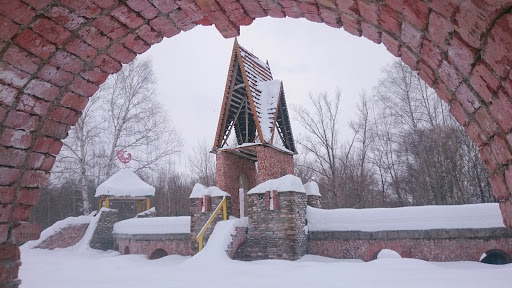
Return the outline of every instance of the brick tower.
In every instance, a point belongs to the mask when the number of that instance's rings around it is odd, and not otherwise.
[[[231,195],[232,207],[232,214],[236,216],[247,216],[247,191],[258,184],[294,172],[293,157],[296,153],[282,82],[273,78],[268,62],[264,62],[240,45],[235,38],[227,79],[225,91],[212,153],[216,153],[217,186]]]

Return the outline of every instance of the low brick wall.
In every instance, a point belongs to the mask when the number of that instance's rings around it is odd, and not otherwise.
[[[154,251],[158,249],[162,249],[166,251],[168,255],[178,255],[187,256],[191,255],[191,247],[190,236],[187,232],[182,234],[114,234],[115,249],[124,255],[127,254],[142,254],[149,258]]]
[[[248,237],[247,241],[243,242],[234,256],[235,259],[243,260],[276,259],[295,260],[301,257],[306,253],[307,245],[307,236],[305,233],[306,194],[297,192],[279,192],[275,210],[268,210],[266,200],[265,194],[250,194],[248,198],[249,202],[249,216]]]
[[[83,224],[70,225],[63,228],[58,232],[52,235],[43,241],[38,245],[34,248],[48,249],[52,250],[56,248],[64,248],[72,246],[76,244],[81,240],[85,233],[89,225],[87,222]]]
[[[374,260],[381,249],[391,249],[397,252],[403,257],[420,259],[430,261],[478,261],[483,253],[492,249],[500,249],[512,256],[512,228],[487,228],[485,229],[466,229],[402,231],[363,232],[359,231],[327,232],[309,232],[308,238],[308,253],[315,255],[344,259],[360,259],[367,261]]]

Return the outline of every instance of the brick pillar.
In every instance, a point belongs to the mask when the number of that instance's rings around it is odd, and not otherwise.
[[[261,145],[257,147],[258,166],[257,185],[271,179],[276,179],[285,175],[290,174],[294,175],[294,170],[293,155],[286,153],[271,147]]]
[[[232,215],[240,218],[240,202],[239,197],[240,179],[241,175],[246,175],[248,179],[250,188],[254,187],[256,184],[256,169],[255,162],[249,159],[240,157],[229,152],[221,151],[216,154],[216,171],[217,185],[221,190],[225,191],[231,195]]]
[[[21,264],[19,247],[14,244],[0,244],[0,286],[2,287],[17,287],[22,282],[18,279],[18,271]],[[1,285],[6,285],[2,286]]]

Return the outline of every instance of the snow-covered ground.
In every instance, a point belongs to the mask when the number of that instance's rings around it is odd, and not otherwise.
[[[356,287],[361,288],[388,287],[392,288],[413,287],[438,288],[469,287],[510,287],[512,276],[512,264],[498,266],[483,264],[476,262],[429,262],[413,259],[394,258],[391,251],[379,259],[367,263],[356,260],[343,260],[307,255],[297,261],[269,260],[242,262],[229,259],[224,252],[230,240],[229,234],[233,233],[235,226],[243,224],[238,218],[218,223],[205,248],[194,257],[170,256],[155,260],[147,260],[144,255],[121,255],[117,252],[111,251],[104,252],[88,248],[85,239],[73,247],[53,250],[31,249],[30,245],[22,246],[20,277],[23,281],[21,288],[52,287],[96,288],[107,287],[111,288],[120,287],[220,287],[225,288],[242,286],[246,288],[277,287],[309,288],[314,287]]]
[[[142,255],[120,255],[116,252],[103,252],[95,250],[78,251],[69,248],[52,250],[30,249],[22,250],[22,265],[20,271],[23,288],[60,287],[88,288],[117,287],[223,287],[243,287],[247,288],[276,287],[310,288],[315,287],[380,287],[405,288],[416,287],[435,288],[472,287],[510,287],[512,276],[512,264],[497,266],[471,262],[454,262],[444,263],[428,262],[412,259],[380,259],[365,263],[360,263],[308,255],[297,261],[268,260],[249,262],[242,262],[221,258],[214,261],[192,261],[196,257],[170,256],[155,260],[148,260]]]

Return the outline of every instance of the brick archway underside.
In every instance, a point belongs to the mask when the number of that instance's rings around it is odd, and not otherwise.
[[[37,202],[40,188],[47,184],[52,166],[70,127],[75,124],[88,100],[109,75],[119,71],[122,63],[127,63],[163,39],[191,29],[198,25],[214,25],[225,38],[239,35],[239,25],[249,25],[258,17],[302,18],[340,28],[356,36],[363,36],[376,43],[383,43],[392,54],[399,57],[425,80],[451,108],[451,112],[480,150],[480,154],[487,168],[493,191],[499,201],[505,223],[512,227],[512,72],[512,0],[463,0],[232,0],[0,0],[0,273],[0,286],[18,286],[17,273],[20,264],[18,244],[39,235],[39,226],[27,222],[33,205]]]

